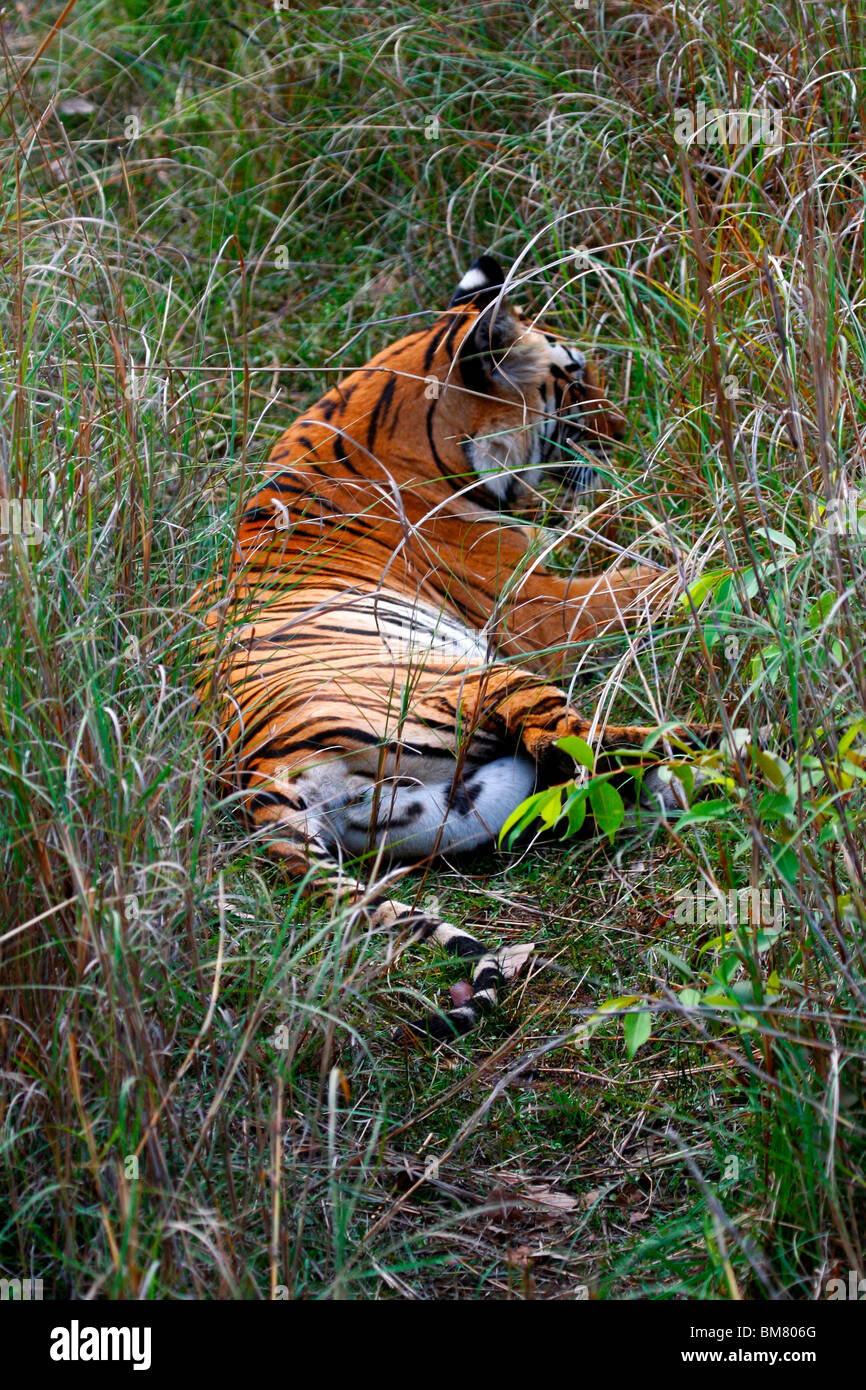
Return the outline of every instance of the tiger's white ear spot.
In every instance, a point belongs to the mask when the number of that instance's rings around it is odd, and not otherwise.
[[[473,291],[489,284],[490,282],[483,270],[477,267],[473,267],[468,270],[461,279],[457,287],[458,291],[463,292]]]
[[[500,294],[505,282],[505,274],[499,262],[491,256],[485,254],[480,257],[468,268],[454,291],[449,307],[475,302],[481,310],[486,307]]]

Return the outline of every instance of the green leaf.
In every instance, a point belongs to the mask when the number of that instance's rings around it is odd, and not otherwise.
[[[686,799],[690,806],[694,796],[695,769],[691,763],[679,762],[673,762],[668,765],[671,771],[681,782],[686,795]]]
[[[796,854],[791,849],[783,848],[773,856],[776,867],[783,878],[790,884],[795,884],[798,878],[799,866]]]
[[[769,781],[776,787],[780,789],[787,786],[794,779],[791,767],[780,755],[753,746],[753,754],[758,765]]]
[[[623,1027],[629,1059],[633,1058],[637,1051],[650,1037],[652,1030],[652,1018],[649,1010],[643,1010],[637,1013],[628,1014],[623,1019]]]
[[[734,939],[734,933],[730,931],[726,931],[706,941],[699,949],[698,954],[700,955],[710,951],[718,951],[725,947],[728,943]]]
[[[677,820],[676,827],[678,832],[690,825],[728,818],[736,809],[735,805],[726,798],[716,798],[699,803]]]
[[[730,985],[733,978],[741,964],[740,957],[734,952],[729,952],[720,959],[715,975],[718,979],[726,985]]]
[[[860,734],[866,733],[866,721],[857,719],[848,728],[840,740],[838,746],[838,753],[840,757],[844,757],[850,749],[856,737]]]
[[[642,746],[641,751],[645,753],[651,751],[659,740],[675,730],[682,728],[682,724],[675,721],[668,721],[650,732],[644,740]]]
[[[619,792],[607,781],[596,780],[590,784],[588,792],[590,803],[594,817],[599,827],[613,842],[616,831],[622,824],[625,818],[625,805]]]
[[[783,657],[779,645],[771,644],[760,651],[751,661],[751,678],[753,682],[765,679],[772,684],[778,676],[782,666]]]
[[[692,604],[696,609],[725,580],[730,577],[732,571],[728,568],[706,571],[688,586],[678,601],[681,607],[689,608]]]
[[[766,793],[760,800],[756,809],[759,817],[766,822],[777,821],[786,817],[794,816],[796,811],[796,805],[793,798],[783,793]]]
[[[624,1008],[630,1007],[639,1002],[640,997],[635,995],[610,998],[600,1005],[596,1011],[594,1017]]]
[[[769,926],[756,932],[755,937],[755,944],[758,955],[762,955],[769,951],[782,933],[783,927],[777,927]]]
[[[786,534],[774,528],[767,527],[765,532],[774,543],[791,552],[797,553],[797,546],[795,541]]]
[[[573,758],[577,763],[591,771],[593,770],[595,759],[593,750],[580,736],[567,736],[557,741],[556,747],[563,751]]]
[[[577,834],[582,827],[585,820],[588,788],[583,788],[579,793],[568,798],[564,808],[568,823],[568,834],[573,835]]]
[[[551,829],[559,819],[562,812],[562,789],[560,785],[551,790],[546,799],[540,804],[537,814],[547,829]]]
[[[841,823],[840,819],[831,813],[831,818],[820,832],[817,843],[818,847],[821,847],[829,841],[837,839],[840,831]]]
[[[667,962],[672,965],[682,974],[684,978],[689,978],[693,975],[693,971],[691,967],[683,957],[672,951],[662,947],[658,947],[658,955]]]
[[[534,794],[519,804],[506,820],[500,833],[499,840],[500,847],[508,835],[509,844],[541,814],[542,809],[551,798],[553,792],[559,798],[561,794],[561,786],[553,789],[546,789],[541,792]]]
[[[741,1032],[748,1031],[755,1031],[760,1027],[759,1020],[752,1014],[741,1012],[736,1015],[736,1024]]]
[[[610,998],[600,1005],[587,1021],[586,1026],[591,1037],[610,1014],[640,1003],[640,997],[635,995]]]
[[[814,630],[819,627],[835,603],[837,596],[832,590],[822,596],[810,609],[807,618],[809,627]]]

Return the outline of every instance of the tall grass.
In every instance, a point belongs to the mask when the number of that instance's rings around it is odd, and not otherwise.
[[[863,960],[864,538],[856,496],[864,484],[863,23],[844,6],[389,4],[365,7],[96,3],[79,0],[52,35],[59,6],[3,28],[0,493],[13,507],[42,502],[42,536],[2,535],[2,778],[0,1166],[0,1274],[43,1277],[47,1294],[151,1297],[396,1296],[568,1297],[588,1283],[602,1296],[823,1297],[830,1277],[864,1265]],[[236,507],[280,427],[340,373],[443,304],[468,261],[486,247],[520,263],[523,303],[597,355],[632,426],[578,559],[597,564],[618,543],[677,564],[692,597],[606,677],[586,675],[574,698],[659,722],[695,714],[751,733],[709,794],[716,811],[639,841],[541,847],[486,865],[481,879],[446,868],[411,884],[490,933],[541,940],[546,963],[478,1038],[449,1053],[405,1055],[389,1041],[391,1025],[443,985],[443,962],[390,958],[359,915],[303,903],[244,838],[208,769],[209,715],[192,701],[188,596],[229,544]],[[785,925],[777,934],[677,921],[676,905],[701,885],[778,891]],[[676,110],[772,107],[783,115],[781,145],[678,146]],[[652,1034],[630,1058],[616,1019],[650,1013]]]

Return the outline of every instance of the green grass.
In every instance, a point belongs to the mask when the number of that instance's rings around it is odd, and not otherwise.
[[[864,801],[866,532],[822,533],[818,508],[864,483],[863,38],[857,13],[825,6],[459,5],[273,6],[79,2],[37,58],[59,8],[26,10],[3,33],[0,492],[44,503],[42,543],[2,535],[0,987],[0,1275],[43,1277],[47,1296],[166,1297],[572,1297],[585,1285],[598,1297],[823,1297],[828,1278],[864,1264]],[[467,262],[485,248],[521,261],[521,302],[598,356],[631,427],[591,540],[565,553],[592,565],[631,540],[692,580],[707,570],[736,571],[697,611],[677,607],[639,652],[589,652],[576,700],[651,721],[698,716],[757,731],[790,764],[792,804],[773,803],[773,765],[748,752],[711,795],[727,803],[715,821],[531,849],[410,878],[405,886],[496,941],[537,940],[542,960],[477,1036],[434,1054],[393,1044],[392,1027],[460,976],[443,957],[389,953],[360,917],[303,902],[240,831],[207,768],[208,725],[193,703],[188,598],[230,540],[235,506],[291,417],[347,369],[444,304]],[[724,888],[753,884],[782,894],[786,930],[764,951],[750,929],[725,946],[710,926],[675,921],[676,891],[704,880]],[[784,113],[781,147],[678,147],[673,112],[700,99],[724,109],[771,105]],[[651,1038],[629,1059],[617,1013],[585,1039],[587,1022],[605,1000],[634,996],[653,1018]]]

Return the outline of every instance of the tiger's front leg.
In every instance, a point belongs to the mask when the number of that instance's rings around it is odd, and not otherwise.
[[[504,602],[503,626],[505,650],[511,655],[534,655],[533,665],[549,674],[556,674],[567,663],[568,649],[574,643],[590,641],[609,631],[617,632],[634,625],[650,607],[656,608],[669,592],[669,581],[664,572],[648,566],[610,568],[601,574],[568,578],[547,573],[531,574],[521,579]]]
[[[565,650],[573,643],[592,640],[607,631],[623,631],[651,609],[654,613],[667,601],[678,580],[675,573],[646,564],[613,566],[598,574],[568,576],[552,572],[534,560],[525,530],[502,526],[496,519],[467,521],[444,513],[434,523],[418,524],[435,562],[439,599],[470,625],[497,633],[503,656],[533,656],[533,667],[550,675],[563,668]],[[445,522],[451,523],[454,533],[448,533]]]

